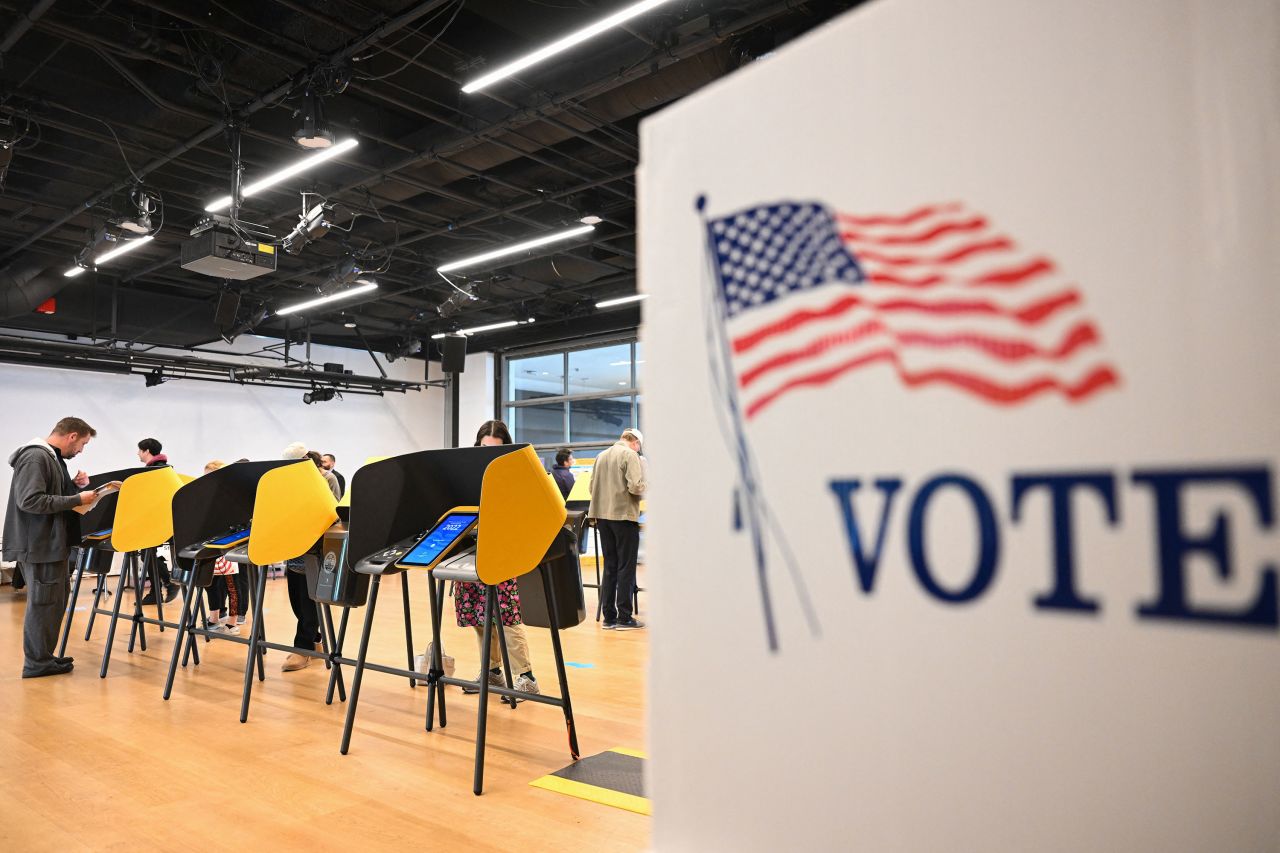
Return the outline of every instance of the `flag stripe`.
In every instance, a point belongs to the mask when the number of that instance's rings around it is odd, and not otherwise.
[[[929,205],[903,215],[885,214],[857,215],[841,214],[837,216],[838,221],[856,226],[877,226],[881,225],[900,226],[910,225],[939,213],[956,211],[960,209],[960,205],[953,203],[938,205]]]
[[[866,231],[856,231],[847,229],[841,232],[842,239],[855,240],[862,244],[882,246],[909,245],[920,245],[932,242],[941,237],[951,234],[979,231],[987,227],[987,221],[980,216],[967,220],[940,223],[919,234],[879,236]]]
[[[869,320],[845,332],[825,335],[802,347],[778,354],[743,371],[740,376],[740,386],[745,389],[761,378],[783,367],[821,355],[837,348],[850,346],[878,333],[889,335],[900,347],[921,347],[935,349],[963,347],[973,349],[1000,361],[1018,362],[1036,358],[1051,362],[1065,360],[1084,346],[1099,344],[1100,338],[1096,329],[1089,321],[1081,321],[1066,332],[1058,343],[1050,347],[1044,347],[1029,341],[995,337],[974,333],[942,334],[914,331],[898,331],[877,320]]]
[[[910,277],[893,272],[882,272],[868,268],[868,281],[873,284],[884,284],[918,288],[926,288],[949,282],[954,282],[969,286],[995,286],[1006,287],[1023,284],[1037,277],[1054,272],[1054,265],[1046,259],[1037,258],[1017,266],[999,269],[982,275],[956,279],[936,273],[917,278]]]
[[[861,306],[887,312],[921,312],[933,314],[952,315],[968,313],[1004,317],[1026,325],[1036,325],[1063,308],[1076,304],[1081,300],[1078,291],[1070,289],[1018,308],[1010,308],[984,300],[944,300],[933,302],[902,298],[882,301],[867,299],[857,295],[845,295],[820,310],[802,309],[731,341],[734,354],[747,352],[764,341],[777,335],[789,333],[811,322],[834,317]]]
[[[944,265],[957,263],[978,254],[1014,249],[1014,243],[1005,236],[970,243],[941,256],[933,257],[914,255],[887,255],[873,251],[859,250],[855,242],[855,254],[859,260],[868,261],[894,266],[914,266],[931,264]]]
[[[1055,391],[1072,400],[1082,399],[1102,388],[1119,384],[1119,378],[1109,364],[1096,367],[1077,383],[1067,383],[1054,376],[1044,376],[1012,385],[1005,385],[974,373],[943,368],[911,373],[901,364],[901,355],[890,347],[865,354],[830,368],[795,378],[766,394],[751,401],[746,408],[746,417],[753,417],[784,394],[799,388],[825,385],[847,372],[879,362],[888,362],[893,365],[901,381],[909,387],[940,383],[957,387],[996,404],[1008,405],[1021,402],[1038,394]]]

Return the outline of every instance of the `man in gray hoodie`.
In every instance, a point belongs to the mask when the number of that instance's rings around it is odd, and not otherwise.
[[[72,478],[65,461],[79,454],[97,431],[79,418],[67,417],[59,421],[46,439],[34,439],[18,449],[8,458],[13,474],[3,529],[3,558],[20,563],[29,587],[23,634],[24,657],[23,678],[70,673],[73,659],[53,655],[66,604],[68,585],[68,560],[71,547],[80,541],[79,517],[73,508],[92,503],[96,495],[91,491],[78,491],[87,487],[90,477],[81,470]]]

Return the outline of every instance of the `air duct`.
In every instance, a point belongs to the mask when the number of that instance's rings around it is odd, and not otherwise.
[[[47,273],[47,264],[30,260],[24,262],[20,260],[11,263],[0,270],[0,321],[32,313],[43,303],[59,293],[68,280],[60,275]]]

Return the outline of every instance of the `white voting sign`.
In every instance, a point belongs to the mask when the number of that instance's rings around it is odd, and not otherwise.
[[[1077,3],[879,1],[862,7],[644,122],[639,182],[646,353],[646,434],[656,455],[688,459],[694,482],[655,473],[649,548],[652,575],[651,770],[656,849],[1076,850],[1275,849],[1280,843],[1280,532],[1276,520],[1280,406],[1280,190],[1275,129],[1280,123],[1280,6],[1270,0],[1087,0]]]

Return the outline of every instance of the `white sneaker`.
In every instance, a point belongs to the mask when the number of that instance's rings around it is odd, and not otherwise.
[[[521,692],[535,695],[540,694],[540,688],[535,678],[522,674],[515,679],[513,686],[514,689]],[[525,700],[517,698],[516,702]]]

